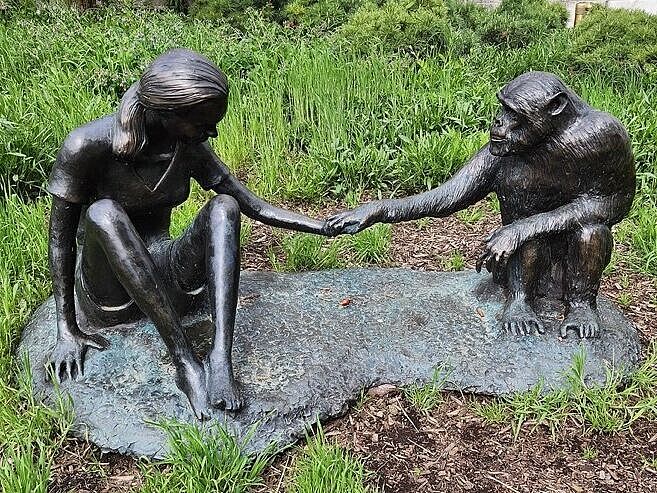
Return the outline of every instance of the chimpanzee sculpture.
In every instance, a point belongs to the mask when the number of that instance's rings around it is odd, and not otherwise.
[[[210,406],[224,407],[233,412],[243,404],[233,374],[231,355],[239,279],[240,212],[267,224],[323,235],[326,223],[275,207],[254,195],[233,176],[205,141],[217,135],[216,127],[227,111],[228,87],[224,74],[207,58],[188,50],[176,49],[159,56],[123,97],[118,111],[73,130],[62,145],[47,188],[53,197],[50,225],[49,257],[57,312],[57,342],[48,362],[57,380],[81,376],[87,348],[103,349],[109,344],[101,335],[84,333],[74,305],[77,297],[81,317],[106,327],[146,315],[153,321],[166,345],[176,369],[176,384],[187,396],[198,419],[208,418]],[[215,331],[212,347],[202,362],[194,352],[179,317],[204,288],[208,294]],[[173,241],[168,234],[172,209],[189,197],[191,178],[220,195],[211,198],[181,237]],[[85,235],[76,244],[78,224]]]
[[[541,72],[529,72],[514,79],[497,94],[502,107],[490,130],[490,141],[454,176],[438,188],[407,198],[375,201],[332,217],[328,222],[332,233],[355,233],[377,222],[401,222],[428,216],[443,217],[477,202],[491,192],[495,192],[499,200],[503,226],[486,238],[484,250],[476,265],[478,271],[484,266],[508,291],[508,298],[502,313],[502,326],[510,333],[524,335],[535,331],[544,332],[543,324],[532,308],[536,294],[563,298],[566,303],[566,314],[559,333],[565,338],[569,329],[577,330],[580,337],[594,337],[601,326],[595,300],[603,270],[610,260],[613,242],[610,228],[629,212],[635,192],[634,160],[628,136],[624,128],[613,116],[592,108],[554,75]]]

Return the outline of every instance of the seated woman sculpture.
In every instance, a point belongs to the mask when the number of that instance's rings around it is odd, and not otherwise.
[[[50,226],[49,258],[57,311],[57,341],[48,363],[57,381],[82,375],[87,348],[105,349],[109,342],[100,335],[84,333],[85,319],[109,326],[145,315],[152,320],[167,347],[176,369],[176,384],[187,396],[197,418],[208,419],[211,405],[233,411],[241,408],[241,397],[233,375],[231,355],[240,269],[239,257],[240,213],[269,225],[325,235],[325,223],[272,206],[251,192],[231,174],[206,141],[217,134],[216,127],[227,111],[228,87],[225,75],[207,58],[186,49],[175,49],[158,57],[124,95],[117,112],[86,124],[72,131],[62,145],[47,187],[53,198]],[[179,318],[194,295],[207,289],[215,333],[211,349],[202,362],[194,352]],[[172,208],[184,202],[190,194],[190,179],[216,192],[179,239],[171,240],[169,230]],[[75,298],[79,305],[80,320],[76,317]]]

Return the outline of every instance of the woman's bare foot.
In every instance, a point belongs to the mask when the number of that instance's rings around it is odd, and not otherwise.
[[[179,361],[176,365],[176,383],[179,389],[183,391],[188,398],[190,404],[195,415],[199,420],[204,421],[211,418],[210,407],[206,385],[206,379],[203,365],[198,361],[194,359],[186,359]]]
[[[241,394],[238,386],[233,376],[231,363],[223,361],[216,362],[210,357],[204,361],[207,386],[210,403],[213,407],[233,412],[239,410],[243,404]]]

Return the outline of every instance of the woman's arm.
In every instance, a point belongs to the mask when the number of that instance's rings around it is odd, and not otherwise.
[[[51,368],[53,377],[58,381],[68,378],[77,378],[83,374],[85,353],[89,347],[101,350],[108,346],[108,342],[102,337],[98,335],[87,335],[80,330],[76,319],[74,293],[74,284],[76,253],[76,233],[81,211],[81,206],[53,196],[49,233],[49,264],[53,285],[53,292],[56,304],[57,322],[57,341],[48,364]]]
[[[58,338],[67,337],[71,338],[81,334],[76,321],[74,298],[74,277],[76,253],[76,235],[77,227],[80,217],[81,206],[53,196],[49,232],[49,266],[53,284],[53,293],[56,302]]]
[[[212,189],[217,193],[229,195],[236,199],[240,206],[241,211],[249,217],[268,225],[278,227],[304,232],[319,234],[326,234],[325,227],[325,222],[321,221],[274,206],[252,193],[251,191],[232,175],[228,174],[221,182]]]

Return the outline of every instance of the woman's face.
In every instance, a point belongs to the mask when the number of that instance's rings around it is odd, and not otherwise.
[[[217,99],[211,99],[183,109],[172,111],[165,111],[159,112],[160,116],[160,122],[167,135],[174,140],[189,144],[200,144],[209,138],[218,136],[216,127],[218,123],[224,116],[226,109],[226,105],[225,101]]]

